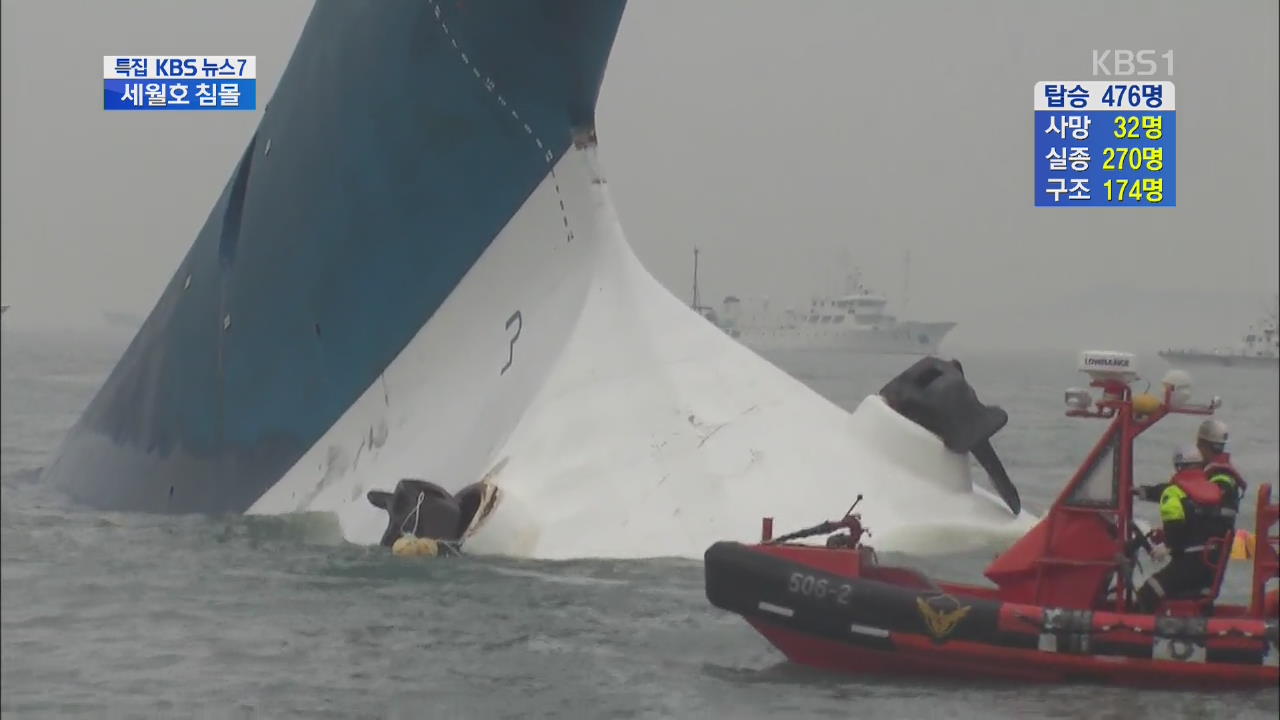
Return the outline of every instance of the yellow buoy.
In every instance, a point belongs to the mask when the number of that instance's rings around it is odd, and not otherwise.
[[[1244,560],[1251,559],[1254,555],[1256,539],[1253,534],[1246,530],[1241,529],[1236,531],[1233,540],[1230,558],[1233,560]]]
[[[1133,414],[1141,416],[1150,415],[1158,411],[1162,407],[1162,402],[1156,395],[1149,393],[1144,393],[1133,396],[1132,400]]]
[[[393,554],[399,556],[422,556],[433,557],[438,555],[439,551],[438,543],[434,539],[407,535],[403,535],[395,541],[392,547]]]

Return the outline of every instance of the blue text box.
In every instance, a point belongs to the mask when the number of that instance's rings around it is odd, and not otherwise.
[[[1129,108],[1117,110],[1074,111],[1068,108],[1061,110],[1038,110],[1034,111],[1035,155],[1035,207],[1176,207],[1176,112]]]
[[[151,79],[104,79],[104,109],[130,111],[231,111],[256,109],[256,79],[155,78]]]

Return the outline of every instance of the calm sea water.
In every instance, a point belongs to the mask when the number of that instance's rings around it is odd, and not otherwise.
[[[1139,691],[1082,686],[1040,687],[851,679],[792,666],[739,619],[709,606],[703,592],[701,563],[684,561],[538,562],[469,558],[446,562],[412,561],[343,542],[331,518],[168,517],[94,512],[75,508],[39,484],[39,471],[121,353],[127,336],[3,331],[2,457],[1,512],[3,643],[1,709],[6,717],[619,718],[1082,718],[1277,717],[1277,690],[1228,694]],[[980,398],[1007,408],[1012,420],[994,443],[1029,506],[1036,510],[1052,498],[1101,430],[1101,423],[1063,418],[1060,392],[1081,382],[1070,353],[962,356]],[[1278,479],[1279,389],[1274,371],[1195,370],[1198,387],[1223,396],[1237,462],[1255,486]],[[773,358],[819,392],[849,409],[912,361],[900,358],[835,359],[797,356]],[[1153,429],[1137,454],[1139,471],[1153,481],[1166,475],[1172,448],[1192,435],[1195,419],[1178,418]],[[902,558],[953,579],[977,579],[994,550],[969,556]],[[1228,596],[1242,597],[1249,573],[1243,566],[1228,572]],[[1165,366],[1154,357],[1143,362],[1162,372]]]

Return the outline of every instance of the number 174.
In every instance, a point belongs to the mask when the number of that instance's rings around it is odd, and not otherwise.
[[[1163,197],[1163,178],[1144,178],[1140,180],[1129,180],[1125,179],[1107,180],[1104,184],[1107,191],[1107,200],[1123,202],[1128,198],[1138,201],[1145,199],[1152,203],[1160,203]]]

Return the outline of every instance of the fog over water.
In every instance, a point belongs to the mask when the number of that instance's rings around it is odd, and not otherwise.
[[[714,303],[727,294],[775,297],[779,303],[805,303],[811,293],[838,289],[847,261],[904,316],[959,322],[943,349],[1115,346],[1144,351],[1171,345],[1231,343],[1244,332],[1277,287],[1277,3],[1251,0],[1217,3],[1028,3],[1003,1],[867,3],[820,0],[784,4],[759,0],[648,0],[629,4],[613,51],[597,111],[601,152],[625,230],[644,264],[672,291],[689,299],[693,245],[702,247],[702,294]],[[254,129],[310,9],[312,0],[235,1],[213,4],[137,1],[3,0],[2,282],[7,325],[99,325],[103,309],[146,314],[192,241]],[[1037,209],[1032,206],[1032,90],[1038,80],[1093,80],[1092,51],[1109,48],[1174,50],[1172,78],[1178,99],[1177,209]],[[259,110],[251,113],[107,113],[100,108],[100,56],[120,53],[238,53],[258,56]],[[908,293],[904,257],[911,252]]]

